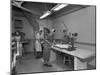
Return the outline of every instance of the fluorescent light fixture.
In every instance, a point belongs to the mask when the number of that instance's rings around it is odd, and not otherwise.
[[[52,12],[48,11],[47,12],[43,14],[43,15],[39,18],[42,19],[50,15],[51,13]]]
[[[69,5],[67,4],[59,4],[57,5],[50,10],[52,11],[57,11]]]

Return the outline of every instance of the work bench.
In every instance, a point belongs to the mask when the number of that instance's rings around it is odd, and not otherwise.
[[[66,49],[65,49],[58,47],[63,45],[58,45],[60,46],[56,45],[53,45],[51,48],[54,50],[58,51],[62,53],[70,55],[74,57],[74,70],[83,70],[87,69],[88,62],[91,57],[95,57],[95,50],[88,50],[84,49],[76,48],[76,50],[69,51]],[[68,46],[67,44],[66,46]]]

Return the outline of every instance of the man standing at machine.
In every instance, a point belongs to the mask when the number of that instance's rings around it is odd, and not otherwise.
[[[50,53],[53,40],[52,36],[55,31],[54,28],[51,32],[48,28],[44,28],[44,37],[43,50],[43,54],[44,64],[42,65],[46,66],[51,67],[53,66],[49,63],[50,57]]]

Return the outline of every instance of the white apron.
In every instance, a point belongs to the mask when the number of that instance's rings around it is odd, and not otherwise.
[[[42,50],[41,49],[41,45],[39,39],[40,41],[40,34],[38,33],[37,32],[36,37],[35,46],[36,52],[41,52]]]

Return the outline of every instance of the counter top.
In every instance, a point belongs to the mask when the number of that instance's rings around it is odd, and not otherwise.
[[[95,55],[95,50],[88,50],[84,49],[76,48],[76,50],[72,51],[64,50],[66,49],[61,49],[57,47],[54,46],[56,45],[52,46],[52,48],[58,51],[71,55],[79,58],[84,59],[91,57]]]

